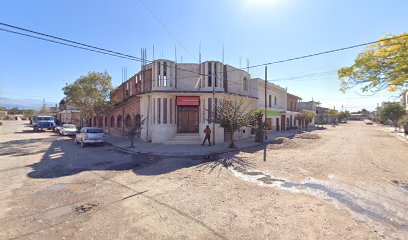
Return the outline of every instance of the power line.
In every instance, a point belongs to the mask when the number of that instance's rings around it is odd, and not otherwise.
[[[38,39],[55,43],[63,45],[77,48],[85,50],[99,53],[112,56],[135,61],[143,61],[140,58],[118,52],[81,43],[67,39],[46,34],[23,28],[0,22],[0,26],[1,25],[29,32],[72,43],[88,47],[88,48],[76,46],[75,45],[63,43],[56,41],[44,38],[34,36],[27,34],[22,33],[0,28],[0,30],[16,34]],[[337,49],[311,54],[298,57],[281,60],[273,62],[249,66],[246,68],[252,68],[264,66],[297,60],[311,57],[345,50],[358,47],[393,39],[401,38],[407,36],[405,35],[390,37],[388,38],[366,43],[354,45]],[[175,67],[169,65],[169,67],[177,69],[183,71],[189,72],[203,76],[211,76],[206,74],[186,69]],[[224,72],[229,72],[245,70],[245,68],[235,68]],[[241,84],[241,83],[229,80],[226,80],[232,83]],[[152,61],[146,59],[146,61],[151,63]],[[216,78],[220,79],[219,77],[215,76]],[[224,70],[220,73],[223,74]]]
[[[41,40],[51,42],[58,44],[72,47],[84,50],[95,52],[103,54],[117,57],[130,60],[135,60],[131,58],[118,55],[105,52],[91,49],[70,44],[60,42],[49,39],[44,38],[40,37],[34,36],[27,34],[14,31],[1,28],[0,29],[2,31],[24,36]]]
[[[153,11],[143,0],[139,0],[142,4],[147,10],[155,19],[169,35],[175,40],[178,44],[179,45],[191,56],[197,61],[199,61],[198,60],[175,36],[169,29],[160,19]]]
[[[390,40],[393,39],[397,39],[405,37],[408,37],[408,34],[403,34],[400,36],[395,36],[382,39],[375,41],[359,44],[353,45],[346,47],[339,48],[325,51],[296,57],[281,60],[273,61],[275,62],[264,63],[256,65],[254,65],[244,68],[239,68],[235,70],[231,70],[226,72],[241,70],[244,70],[248,68],[253,68],[271,65],[287,62],[292,61],[308,58],[326,54],[342,51],[359,47],[366,46],[372,44]]]
[[[23,28],[3,23],[0,22],[0,25],[2,25],[28,32],[64,41],[77,44],[89,47],[87,48],[65,43],[45,38],[35,36],[2,28],[0,28],[1,32],[2,31],[24,36],[37,39],[54,43],[58,44],[72,47],[93,52],[99,53],[112,56],[134,61],[142,62],[143,60],[140,58],[126,54],[97,47],[87,44],[85,44],[70,40],[38,32]],[[193,71],[181,68],[175,67],[169,65],[169,67],[174,68],[178,70],[189,72],[196,74],[203,75],[203,74]],[[146,62],[152,63],[153,61],[145,59]]]
[[[118,55],[122,55],[126,57],[138,59],[140,61],[143,59],[136,57],[118,52],[102,48],[93,46],[75,41],[60,37],[54,36],[47,34],[39,32],[24,28],[0,22],[0,25],[6,26],[8,27],[17,29],[28,32],[52,38],[68,42],[83,46],[90,48],[93,48],[99,50],[104,51]]]

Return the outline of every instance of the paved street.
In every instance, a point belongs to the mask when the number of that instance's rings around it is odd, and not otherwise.
[[[5,122],[0,128],[0,239],[236,239],[408,239],[408,141],[393,136],[378,126],[369,126],[361,122],[354,122],[313,132],[300,138],[289,139],[281,144],[271,144],[265,149],[258,147],[218,156],[219,162],[232,161],[232,165],[227,169],[216,162],[210,162],[200,157],[174,157],[160,158],[142,154],[132,155],[120,152],[109,146],[90,146],[83,149],[69,137],[63,137],[50,132],[32,132],[29,126],[20,121]]]

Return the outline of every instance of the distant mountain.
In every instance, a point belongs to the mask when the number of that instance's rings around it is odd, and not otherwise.
[[[16,99],[6,98],[0,97],[0,107],[3,107],[9,109],[15,107],[19,109],[34,109],[39,110],[41,109],[43,105],[43,101],[42,100],[34,99]],[[46,107],[54,107],[58,103],[54,102],[49,102],[45,102]]]

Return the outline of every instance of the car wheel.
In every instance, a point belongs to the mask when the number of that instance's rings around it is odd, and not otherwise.
[[[83,140],[82,139],[80,143],[82,148],[86,147],[85,146],[85,144]]]

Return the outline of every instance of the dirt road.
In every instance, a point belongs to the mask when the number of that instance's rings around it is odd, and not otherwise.
[[[227,169],[199,158],[174,158],[160,159],[145,155],[135,156],[117,152],[108,146],[80,149],[70,138],[58,136],[50,132],[32,133],[28,127],[18,122],[6,122],[5,126],[0,127],[0,239],[335,239],[406,239],[408,235],[406,228],[408,197],[408,144],[382,131],[377,126],[366,126],[359,122],[319,131],[320,139],[298,139],[278,145],[270,145],[266,151],[266,162],[263,161],[264,149],[252,149],[232,155],[221,156],[221,158],[240,159],[247,169],[239,171],[233,168]]]

